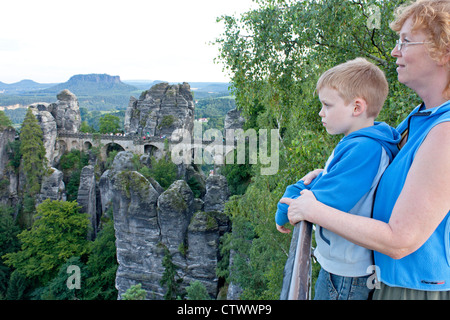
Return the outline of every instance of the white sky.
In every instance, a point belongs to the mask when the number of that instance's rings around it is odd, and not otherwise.
[[[103,73],[120,76],[122,80],[161,80],[177,82],[226,82],[228,79],[221,66],[212,61],[218,54],[218,47],[207,44],[216,39],[223,31],[223,25],[216,22],[216,18],[224,14],[230,15],[247,11],[252,7],[257,7],[251,0],[0,0],[0,82],[10,83],[28,79],[42,83],[65,82],[74,74]]]

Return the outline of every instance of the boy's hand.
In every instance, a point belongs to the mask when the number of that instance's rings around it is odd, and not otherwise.
[[[276,227],[279,232],[287,234],[291,232],[291,230],[287,228],[283,227],[285,226],[280,226],[277,224],[276,223]]]
[[[282,198],[279,202],[289,205],[288,212],[288,218],[291,224],[294,225],[299,222],[305,220],[309,220],[307,214],[311,215],[311,212],[314,212],[314,206],[319,203],[315,197],[313,192],[305,189],[300,192],[301,196],[296,199],[286,198]]]
[[[299,180],[303,180],[304,184],[304,185],[308,185],[324,170],[322,169],[317,169],[312,171],[307,174],[302,178]]]

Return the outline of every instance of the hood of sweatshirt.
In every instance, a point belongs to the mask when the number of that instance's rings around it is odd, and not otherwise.
[[[401,136],[398,131],[390,126],[383,122],[375,122],[373,126],[361,129],[353,132],[342,139],[343,141],[347,139],[351,139],[357,137],[368,137],[377,141],[383,146],[391,160],[391,162],[397,153],[398,153],[399,149],[397,145],[401,142]]]

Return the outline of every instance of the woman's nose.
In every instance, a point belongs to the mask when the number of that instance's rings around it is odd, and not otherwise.
[[[391,56],[396,57],[397,57],[401,56],[401,52],[402,51],[398,50],[398,45],[395,45],[395,46],[391,52]]]

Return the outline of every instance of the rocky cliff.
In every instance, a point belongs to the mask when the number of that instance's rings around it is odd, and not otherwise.
[[[13,206],[17,203],[17,189],[19,181],[17,173],[8,166],[9,161],[10,161],[7,150],[9,150],[8,145],[14,141],[16,136],[16,130],[13,128],[6,128],[0,131],[0,203],[8,205]]]
[[[81,171],[79,188],[78,189],[77,202],[81,207],[81,211],[88,214],[90,220],[91,226],[89,229],[88,239],[94,240],[97,234],[99,223],[102,213],[99,207],[98,209],[99,195],[99,191],[98,186],[96,181],[96,177],[95,170],[93,165],[89,165],[84,167]]]
[[[9,160],[7,152],[7,145],[15,140],[16,132],[17,131],[13,128],[11,127],[0,130],[0,179],[4,177],[5,172],[4,172],[7,167]]]
[[[119,298],[131,286],[140,283],[147,292],[147,299],[163,299],[167,289],[159,284],[166,269],[163,265],[164,256],[169,255],[177,270],[178,277],[182,279],[180,290],[182,290],[193,281],[198,280],[203,283],[212,297],[216,297],[218,290],[218,280],[215,272],[219,255],[219,239],[229,228],[227,219],[220,210],[228,197],[226,181],[222,176],[211,176],[206,181],[206,192],[204,200],[194,198],[192,192],[185,180],[177,180],[167,190],[162,191],[160,187],[137,172],[133,171],[132,154],[128,152],[120,152],[115,158],[112,168],[104,173],[99,181],[103,208],[112,206],[116,235],[117,257],[119,266],[116,276],[116,286],[119,292]],[[222,182],[220,190],[215,187],[218,180]],[[202,209],[209,208],[212,210],[207,212]]]
[[[56,142],[58,130],[73,133],[78,133],[81,126],[81,116],[77,97],[68,90],[62,90],[57,96],[57,101],[54,103],[36,103],[29,106],[36,117],[40,125],[43,132],[44,142],[44,146],[46,150],[46,156],[50,166],[54,165],[66,150],[61,148]]]
[[[165,136],[170,137],[175,129],[185,129],[192,133],[193,128],[194,114],[194,103],[189,84],[185,83],[176,85],[170,85],[167,83],[160,83],[143,92],[139,99],[131,98],[125,115],[124,128],[126,133],[131,134],[137,134],[141,136]]]
[[[225,130],[232,129],[242,129],[244,125],[245,121],[245,118],[241,116],[241,111],[235,108],[227,112],[224,122],[224,128]]]
[[[52,103],[47,107],[48,109],[55,119],[58,130],[63,130],[68,132],[77,133],[79,132],[81,125],[81,118],[79,106],[77,97],[73,93],[66,89],[60,92],[57,96],[58,101],[56,103]]]

